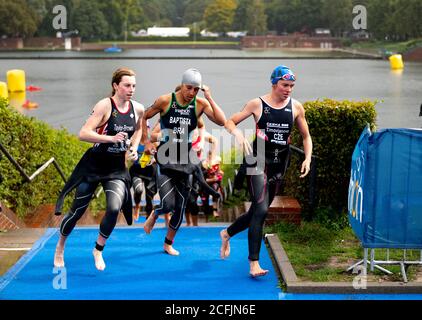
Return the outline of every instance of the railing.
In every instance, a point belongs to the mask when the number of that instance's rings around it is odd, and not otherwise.
[[[35,178],[38,175],[43,171],[52,163],[62,178],[64,182],[66,182],[66,178],[61,168],[57,162],[54,157],[51,158],[46,162],[31,175],[29,176],[25,171],[19,164],[4,147],[0,142],[0,149],[7,158],[14,166],[19,172],[26,182],[32,182]]]

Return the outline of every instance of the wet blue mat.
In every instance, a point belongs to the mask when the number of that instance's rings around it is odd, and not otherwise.
[[[52,264],[58,233],[56,229],[48,229],[43,237],[34,244],[33,248],[18,261],[0,280],[0,300],[12,300],[16,299],[29,300],[63,300],[211,300],[422,300],[422,294],[303,294],[285,293],[279,288],[277,275],[263,242],[261,253],[261,266],[270,269],[270,273],[265,277],[253,279],[248,276],[247,249],[247,232],[243,232],[231,239],[232,252],[228,260],[220,260],[219,255],[220,242],[219,233],[222,227],[181,227],[176,238],[175,248],[181,251],[181,255],[176,257],[164,254],[162,247],[166,229],[157,227],[149,236],[140,227],[116,228],[107,244],[103,255],[107,266],[105,271],[101,272],[95,269],[92,253],[93,246],[98,234],[98,228],[75,228],[67,243],[65,255],[66,268],[55,270]]]
[[[171,256],[164,253],[162,248],[166,229],[157,227],[150,235],[145,234],[142,228],[131,228],[116,228],[107,243],[103,255],[106,265],[105,272],[96,271],[91,251],[98,234],[98,228],[76,228],[69,238],[66,245],[65,260],[66,265],[64,269],[54,270],[53,265],[54,250],[58,237],[58,232],[50,228],[46,233],[23,258],[0,279],[0,299],[72,299],[95,300],[111,299],[174,300],[277,300],[281,291],[278,287],[278,279],[264,244],[261,256],[261,265],[272,270],[268,276],[253,280],[248,274],[249,270],[247,258],[247,231],[231,239],[232,253],[226,261],[219,258],[220,241],[219,232],[222,227],[199,227],[181,228],[177,235],[174,247],[181,252],[180,256]]]

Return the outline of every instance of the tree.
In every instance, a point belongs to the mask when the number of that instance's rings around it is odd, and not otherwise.
[[[267,16],[265,12],[265,8],[264,3],[260,0],[240,0],[234,16],[233,29],[236,30],[246,30],[250,34],[256,35],[257,34],[263,34],[267,29]]]
[[[309,0],[305,1],[301,0],[274,0],[268,4],[266,12],[268,16],[269,26],[270,29],[275,30],[280,33],[285,32],[298,32],[298,31],[310,33],[314,29],[318,27],[322,27],[325,25],[321,10],[322,4],[322,0]]]
[[[106,35],[108,39],[116,39],[123,36],[123,25],[122,20],[124,23],[125,19],[124,14],[121,7],[120,2],[115,0],[105,0],[99,3],[100,9],[104,16],[108,24],[108,31]]]
[[[206,26],[209,31],[216,32],[225,32],[229,31],[232,25],[235,12],[237,6],[235,0],[214,0],[207,6],[205,10],[203,19],[205,20]]]
[[[75,8],[73,15],[74,19],[74,27],[79,31],[79,35],[84,39],[96,39],[105,37],[108,33],[108,25],[103,13],[101,12],[99,4],[96,0],[84,0],[79,6]]]
[[[185,25],[191,24],[195,22],[198,24],[204,24],[203,17],[206,7],[210,4],[212,0],[185,0],[185,9],[183,15],[183,19],[185,23]]]
[[[322,9],[322,17],[324,18],[325,24],[331,31],[334,36],[342,36],[344,31],[348,31],[352,29],[353,13],[353,7],[352,0],[323,0]]]
[[[5,35],[11,37],[19,37],[32,36],[36,32],[37,28],[37,17],[35,13],[28,7],[27,3],[23,0],[0,0],[0,36]]]

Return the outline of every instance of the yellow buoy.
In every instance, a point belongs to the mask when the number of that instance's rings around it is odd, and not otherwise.
[[[404,67],[402,56],[401,54],[393,54],[395,55],[391,55],[389,58],[391,69],[396,70],[401,69],[405,68]]]
[[[25,75],[25,74],[24,70],[14,69],[15,70],[11,70],[7,71],[7,80],[8,88],[9,92],[21,92],[26,90]]]
[[[4,82],[0,82],[0,98],[2,98],[7,99],[8,97],[8,93],[7,84]]]

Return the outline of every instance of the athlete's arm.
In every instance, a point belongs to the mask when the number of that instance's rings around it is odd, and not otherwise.
[[[161,132],[160,123],[161,122],[157,121],[152,129],[150,134],[150,138],[151,142],[156,142],[160,141],[162,135]]]
[[[156,148],[153,144],[148,138],[148,135],[147,120],[151,118],[158,113],[164,112],[166,107],[169,103],[168,98],[167,96],[160,96],[145,112],[144,116],[142,120],[142,135],[141,142],[145,147],[145,151],[147,154],[151,154],[156,152]]]
[[[296,113],[295,121],[303,140],[303,144],[305,156],[305,159],[302,164],[301,169],[301,173],[300,177],[303,178],[309,173],[310,169],[312,150],[313,147],[311,135],[310,136],[308,125],[305,116],[305,112],[304,108],[301,103],[295,100],[295,115]]]
[[[257,119],[257,111],[259,107],[259,99],[253,99],[248,102],[241,111],[234,114],[230,119],[226,121],[225,126],[226,130],[233,135],[234,135],[237,141],[247,155],[252,152],[252,148],[247,140],[243,135],[241,131],[237,128],[237,124],[241,122],[246,119],[252,115]]]
[[[120,132],[113,136],[98,134],[96,131],[96,129],[105,124],[108,120],[109,116],[111,112],[111,105],[110,100],[107,98],[99,101],[94,107],[92,112],[90,116],[82,127],[79,133],[79,140],[83,141],[95,143],[114,143],[124,141],[127,137],[127,133],[123,132]]]
[[[131,160],[136,161],[138,157],[138,146],[140,142],[142,134],[142,121],[144,114],[144,106],[134,101],[133,100],[133,104],[135,112],[137,116],[136,126],[135,131],[131,138],[131,146],[129,152],[128,158]]]
[[[226,121],[226,118],[224,113],[218,104],[213,100],[210,89],[208,86],[204,85],[202,87],[202,91],[204,92],[204,96],[206,100],[202,99],[198,99],[202,104],[203,102],[204,107],[201,113],[204,112],[210,120],[211,120],[215,123],[223,127]]]

